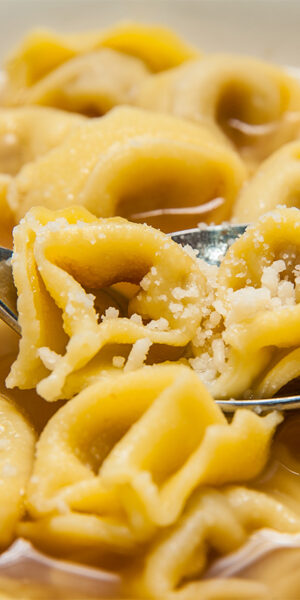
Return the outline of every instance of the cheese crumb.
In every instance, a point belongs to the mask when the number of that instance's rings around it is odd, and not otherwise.
[[[133,345],[124,368],[124,372],[128,372],[136,370],[142,367],[147,356],[149,350],[152,344],[151,340],[148,338],[144,338],[136,341]]]
[[[125,363],[125,357],[121,356],[114,356],[112,360],[112,363],[114,367],[119,368],[123,368],[123,367]]]

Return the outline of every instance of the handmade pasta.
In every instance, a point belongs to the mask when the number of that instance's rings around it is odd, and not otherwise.
[[[26,163],[33,161],[53,148],[62,142],[73,129],[77,126],[85,122],[84,118],[77,115],[70,115],[58,110],[35,107],[24,107],[20,108],[0,108],[0,174],[16,175]]]
[[[233,213],[233,222],[246,223],[254,222],[263,214],[280,206],[295,207],[299,208],[300,204],[299,189],[300,183],[300,141],[295,141],[285,145],[271,155],[269,159],[264,162],[250,181],[245,185],[236,201]]]
[[[211,127],[233,144],[251,169],[258,164],[281,145],[298,136],[300,121],[300,87],[298,83],[278,68],[258,60],[231,55],[219,55],[204,56],[199,60],[190,61],[172,70],[147,78],[136,90],[136,103],[145,108],[170,113]]]
[[[16,222],[14,212],[8,201],[9,190],[15,176],[26,163],[33,161],[59,144],[75,127],[84,122],[83,118],[76,115],[70,115],[58,110],[41,108],[22,107],[18,108],[0,108],[0,208],[1,212],[0,239],[1,244],[5,246],[11,246],[11,231]]]
[[[91,385],[70,401],[50,420],[39,440],[36,461],[29,489],[27,502],[33,522],[21,525],[21,534],[32,536],[46,548],[48,535],[53,545],[57,536],[63,551],[70,552],[70,546],[95,546],[99,554],[108,543],[119,552],[128,550],[128,545],[152,538],[157,528],[174,523],[182,511],[185,502],[197,485],[212,484],[219,486],[223,483],[250,479],[260,472],[267,460],[271,436],[281,417],[274,413],[262,418],[247,411],[239,411],[230,426],[195,374],[185,366],[153,366]],[[248,451],[241,451],[246,438]],[[193,418],[193,432],[189,427]]]
[[[213,399],[271,397],[300,376],[299,144],[300,86],[285,70],[254,58],[221,54],[204,54],[164,28],[125,22],[103,31],[60,35],[42,29],[28,34],[6,62],[0,112],[0,244],[9,244],[14,224],[13,275],[18,295],[18,317],[22,332],[20,343],[1,325],[0,417],[0,550],[20,536],[37,548],[33,552],[86,565],[111,571],[104,585],[110,597],[166,600],[294,600],[299,594],[298,566],[300,550],[299,417],[271,412],[263,416],[242,408],[229,418],[223,414]],[[233,243],[218,267],[204,263],[191,248],[178,246],[167,233],[230,220],[247,225],[246,232]],[[64,563],[51,559],[51,572],[23,591],[26,596],[42,595],[51,578],[48,596],[66,597],[56,570],[65,578]],[[251,543],[261,550],[264,537],[279,540],[280,550],[254,560]],[[0,571],[0,595],[19,596],[23,589]],[[270,573],[288,568],[281,585]],[[292,554],[283,545],[294,545]]]
[[[205,289],[205,279],[194,260],[181,248],[158,231],[138,224],[131,224],[121,219],[99,220],[80,207],[54,213],[46,209],[32,209],[15,231],[15,251],[13,259],[14,276],[19,295],[18,304],[19,320],[23,331],[19,357],[7,380],[7,385],[25,388],[37,386],[38,392],[49,401],[70,396],[64,387],[70,374],[88,364],[106,345],[119,344],[122,356],[122,345],[131,345],[143,339],[145,356],[151,344],[163,344],[182,348],[190,341],[201,320],[201,298]],[[136,285],[133,296],[125,301],[124,314],[119,316],[119,310],[113,307],[104,314],[100,323],[94,304],[95,297],[86,290],[100,290],[124,280]],[[183,295],[181,303],[168,302],[172,289],[179,287]],[[101,358],[97,370],[101,372]],[[126,254],[121,251],[125,244]],[[24,260],[28,267],[24,271]],[[80,376],[85,379],[84,370]]]
[[[23,416],[9,399],[1,395],[0,398],[0,485],[1,491],[0,514],[0,548],[2,549],[6,546],[11,543],[15,536],[17,523],[25,511],[24,503],[26,486],[30,476],[33,463],[34,455],[35,435],[33,429]]]
[[[157,217],[155,209],[164,216],[167,231],[185,217],[187,221],[208,212],[218,222],[229,216],[237,193],[244,179],[245,173],[242,163],[232,151],[216,141],[213,135],[205,128],[199,128],[168,116],[157,116],[137,109],[116,108],[106,117],[88,122],[79,128],[54,150],[38,160],[24,167],[11,184],[7,198],[18,220],[30,207],[41,204],[53,209],[73,205],[75,199],[98,216],[108,217],[118,215],[155,225]],[[49,185],[49,172],[56,171],[57,177]],[[191,215],[182,207],[184,201],[191,209]]]
[[[207,488],[195,495],[179,522],[157,541],[146,557],[142,579],[133,580],[132,585],[137,591],[137,597],[191,600],[198,596],[202,598],[256,598],[267,597],[267,590],[258,584],[244,580],[222,581],[198,580],[205,568],[209,550],[222,554],[231,552],[244,543],[251,531],[265,526],[279,531],[292,532],[299,531],[299,516],[279,501],[274,500],[260,492],[241,487],[225,487],[222,491]]]
[[[114,50],[102,48],[102,49],[71,59],[66,63],[56,69],[29,90],[26,97],[26,104],[37,104],[55,107],[84,114],[88,116],[99,116],[109,111],[113,106],[130,103],[132,88],[139,84],[149,73],[143,62],[136,58],[124,55]]]
[[[196,334],[194,351],[200,358],[191,359],[192,366],[197,370],[207,369],[219,347],[223,357],[219,363],[215,360],[215,370],[211,375],[210,389],[215,397],[237,397],[248,392],[258,397],[267,396],[270,390],[273,394],[298,375],[298,367],[294,362],[299,344],[299,277],[298,273],[299,257],[299,235],[300,221],[298,209],[281,209],[265,215],[256,225],[249,227],[244,235],[232,245],[222,262],[217,276],[216,291],[215,295],[208,297],[215,315],[216,325],[210,323],[211,316],[208,317],[211,338],[208,343],[200,338],[205,325]]]
[[[94,32],[79,34],[72,34],[58,35],[47,30],[37,30],[29,34],[7,62],[6,67],[8,83],[4,96],[5,103],[12,104],[23,104],[30,100],[30,96],[36,84],[61,65],[78,56],[83,56],[102,48],[109,48],[116,52],[135,57],[144,63],[147,67],[155,72],[167,69],[178,65],[190,58],[196,56],[199,52],[184,42],[171,31],[162,27],[154,27],[133,23],[122,23],[102,32]]]

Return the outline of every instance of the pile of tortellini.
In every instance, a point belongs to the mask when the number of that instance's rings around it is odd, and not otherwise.
[[[22,333],[18,353],[11,357],[5,391],[0,400],[0,547],[4,550],[16,537],[23,537],[48,554],[120,573],[123,598],[234,600],[278,598],[263,580],[202,577],[214,559],[238,550],[256,530],[267,528],[291,535],[300,533],[299,484],[292,475],[300,467],[297,455],[275,436],[276,428],[287,426],[279,412],[262,416],[241,408],[229,421],[212,398],[269,397],[300,376],[300,134],[300,85],[281,69],[255,59],[228,55],[205,55],[164,28],[125,23],[99,33],[58,35],[42,30],[29,34],[5,64],[6,80],[0,96],[0,242],[8,245],[13,227],[13,275],[18,294],[18,312]],[[166,233],[180,228],[215,222],[252,223],[231,247],[218,268],[199,260],[191,248],[178,246]],[[52,406],[39,431],[35,432],[31,416],[39,407]],[[28,415],[22,405],[22,391],[15,400],[15,389],[33,390]],[[294,468],[270,468],[281,457]]]

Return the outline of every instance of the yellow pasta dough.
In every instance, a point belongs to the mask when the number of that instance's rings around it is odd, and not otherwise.
[[[36,107],[9,108],[0,108],[0,173],[12,175],[16,175],[25,164],[34,160],[47,152],[59,144],[67,137],[69,133],[79,125],[85,122],[85,118],[75,115],[70,115],[59,110]]]
[[[239,411],[230,425],[195,374],[185,366],[146,366],[134,373],[125,373],[116,379],[112,377],[88,387],[59,410],[49,422],[39,440],[35,465],[28,492],[27,503],[33,521],[20,526],[21,533],[34,539],[45,547],[55,544],[55,538],[60,539],[61,549],[68,553],[71,547],[95,545],[101,551],[104,545],[110,543],[118,552],[130,550],[130,543],[150,539],[158,528],[173,523],[181,513],[186,500],[199,484],[219,485],[223,483],[251,479],[261,471],[267,460],[272,433],[282,418],[276,412],[262,418],[248,411]],[[189,428],[192,419],[194,429]]]
[[[118,219],[99,220],[82,208],[77,207],[54,213],[44,208],[32,209],[16,229],[14,234],[15,246],[13,261],[14,280],[18,291],[18,311],[22,334],[19,357],[13,366],[6,383],[10,387],[32,388],[36,385],[39,394],[49,401],[68,396],[68,390],[64,388],[69,375],[88,364],[90,360],[108,344],[130,345],[143,339],[142,345],[146,353],[152,343],[183,347],[191,340],[201,320],[201,298],[204,294],[206,281],[198,267],[197,262],[180,247],[160,232],[148,227]],[[109,309],[100,322],[94,304],[95,297],[85,290],[101,290],[119,282],[129,282],[137,285],[133,295],[125,304],[123,317],[116,308]],[[184,296],[180,304],[168,302],[172,289],[179,286]],[[101,371],[101,361],[97,369]]]
[[[255,222],[260,216],[269,211],[274,209],[278,206],[296,207],[300,208],[300,141],[295,141],[285,145],[264,162],[253,177],[246,183],[236,201],[233,213],[233,221],[237,223],[242,223]]]
[[[142,562],[137,561],[123,580],[129,596],[148,598],[169,598],[181,600],[193,600],[200,597],[206,600],[219,599],[254,599],[261,598],[279,600],[284,597],[290,598],[299,585],[297,577],[293,578],[288,574],[286,580],[286,588],[280,584],[274,572],[274,565],[282,573],[279,563],[285,560],[284,554],[276,564],[276,554],[267,561],[259,562],[261,569],[252,567],[252,578],[248,579],[255,554],[248,554],[248,568],[238,567],[242,560],[242,556],[232,554],[231,567],[237,562],[233,570],[227,562],[227,577],[215,568],[206,571],[212,553],[216,556],[229,555],[245,543],[253,531],[263,528],[266,535],[275,531],[298,533],[300,516],[299,501],[299,463],[297,451],[299,431],[299,418],[292,415],[286,419],[273,444],[271,457],[265,470],[246,487],[232,485],[219,488],[201,488],[194,493],[177,523],[160,534],[144,555]],[[271,573],[271,577],[264,579],[267,568]],[[291,563],[286,555],[286,567]],[[290,590],[288,586],[288,581],[292,581]]]
[[[300,418],[272,412],[263,416],[241,409],[227,419],[212,398],[269,397],[300,376],[300,244],[299,177],[300,85],[282,69],[253,58],[221,54],[203,55],[166,28],[125,22],[99,32],[60,35],[42,29],[28,34],[5,64],[6,81],[0,101],[0,245],[10,244],[10,232],[14,224],[13,275],[18,294],[18,316],[22,332],[20,344],[1,329],[0,393],[16,387],[11,398],[0,396],[0,549],[6,548],[17,535],[53,556],[110,570],[124,597],[165,600],[295,600],[299,595],[300,470],[299,451]],[[196,226],[200,222],[219,223],[230,220],[251,225],[229,250],[218,268],[199,261],[191,248],[178,246],[166,233]],[[259,535],[285,537],[281,550],[259,560],[240,561],[248,546]],[[2,573],[0,556],[0,595],[31,594],[29,583],[24,590]],[[48,577],[58,598],[63,594],[55,566]],[[36,445],[34,430],[23,416],[24,409],[40,435]],[[38,582],[31,595],[44,594],[44,583]],[[287,568],[287,576],[279,585],[277,573]],[[297,539],[292,555],[283,546]]]
[[[114,50],[103,48],[96,51],[75,57],[64,63],[29,89],[23,103],[30,104],[37,104],[55,107],[74,112],[82,113],[88,116],[98,116],[105,113],[118,104],[129,104],[131,97],[132,89],[142,81],[149,73],[143,62],[135,57],[128,56]]]
[[[190,61],[172,70],[145,79],[137,89],[135,103],[145,108],[170,113],[199,123],[208,125],[217,130],[218,134],[232,142],[251,169],[281,145],[297,137],[300,123],[300,85],[282,70],[262,61],[250,58],[221,54],[206,56],[196,61]]]
[[[134,575],[132,584],[137,597],[189,600],[200,597],[205,599],[214,598],[261,598],[257,593],[268,592],[257,583],[240,580],[221,580],[218,586],[218,580],[198,580],[205,568],[209,550],[223,555],[231,552],[244,543],[251,532],[264,526],[283,532],[299,532],[300,517],[281,503],[257,491],[241,487],[226,487],[221,491],[210,489],[201,490],[195,494],[185,512],[176,525],[163,534],[146,556],[141,579]],[[265,598],[271,598],[266,593]]]
[[[164,224],[169,228],[182,228],[182,215],[172,220],[172,210],[187,205],[201,218],[208,210],[210,218],[218,222],[230,216],[233,203],[245,176],[244,167],[236,154],[215,139],[208,129],[195,126],[169,116],[159,116],[146,111],[126,107],[113,109],[106,117],[89,121],[69,135],[67,139],[54,150],[32,163],[25,166],[9,187],[8,200],[18,220],[30,207],[41,204],[53,209],[75,204],[82,204],[98,216],[106,217],[116,215],[143,222],[158,208],[166,212]],[[49,172],[55,172],[55,178],[49,181]],[[155,220],[148,219],[148,224],[155,224]]]
[[[69,34],[59,35],[47,30],[31,31],[7,61],[6,68],[8,79],[8,85],[3,100],[8,104],[17,104],[26,102],[27,91],[44,77],[61,65],[77,56],[84,55],[104,47],[138,58],[153,71],[159,71],[173,67],[200,53],[184,42],[169,29],[157,26],[149,26],[131,22],[119,24],[101,32],[93,32],[78,34]]]
[[[217,297],[221,303],[225,321],[224,341],[230,348],[227,367],[212,388],[214,394],[229,397],[233,395],[237,398],[252,386],[255,394],[267,395],[270,390],[274,393],[298,374],[293,361],[293,351],[300,345],[299,278],[299,241],[300,223],[299,210],[294,208],[287,209],[283,208],[262,216],[256,225],[248,228],[246,232],[228,251],[220,266]],[[267,380],[269,369],[271,381]],[[263,375],[263,383],[259,383]]]
[[[34,458],[35,436],[34,432],[32,428],[23,416],[10,401],[1,395],[0,398],[0,499],[0,548],[2,549],[12,541],[16,533],[16,526],[24,511],[24,501],[27,483],[30,476]]]
[[[9,188],[12,183],[12,179],[26,163],[33,161],[59,144],[76,127],[84,122],[83,118],[76,115],[70,115],[58,110],[41,108],[22,107],[13,109],[0,108],[0,207],[1,211],[0,242],[3,246],[11,246],[11,231],[16,221],[8,201]]]

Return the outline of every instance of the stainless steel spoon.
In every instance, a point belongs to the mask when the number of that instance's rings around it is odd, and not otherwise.
[[[170,234],[173,240],[182,245],[189,245],[194,249],[198,251],[198,257],[203,259],[210,264],[218,265],[229,247],[246,229],[246,225],[220,225],[218,226],[209,226],[202,229],[191,229]],[[0,318],[8,324],[16,333],[21,334],[18,318],[16,303],[17,295],[13,280],[11,262],[12,251],[5,248],[0,248]],[[247,400],[215,400],[225,413],[232,413],[239,408],[249,408],[259,413],[263,413],[274,409],[281,410],[300,408],[300,395],[292,395],[294,396],[278,397],[269,399]]]
[[[21,336],[21,330],[18,322],[17,305],[17,292],[13,280],[11,263],[12,251],[8,249],[0,247],[0,319],[6,323],[17,333]]]

